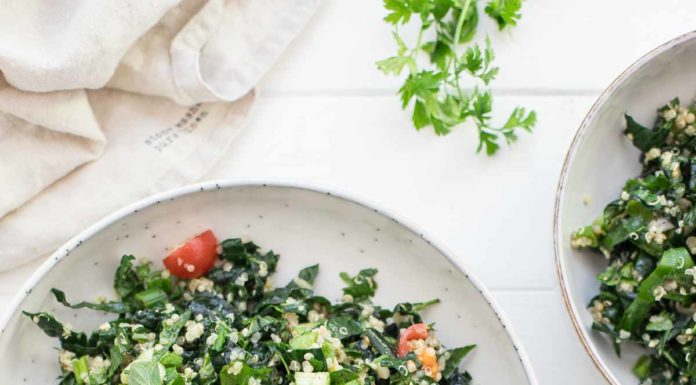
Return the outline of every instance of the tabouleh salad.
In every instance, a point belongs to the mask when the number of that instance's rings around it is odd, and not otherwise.
[[[337,304],[313,293],[313,284],[318,273],[318,265],[306,267],[287,286],[273,287],[272,277],[280,257],[271,251],[262,252],[256,244],[238,239],[228,239],[219,244],[212,231],[206,231],[180,246],[164,259],[165,270],[154,270],[149,262],[136,263],[133,256],[124,256],[114,276],[114,287],[118,295],[118,300],[70,303],[61,290],[51,290],[57,301],[71,308],[86,308],[115,314],[114,318],[89,334],[71,329],[70,324],[58,322],[50,313],[24,313],[49,336],[60,340],[58,359],[61,370],[60,385],[348,385],[466,385],[471,383],[471,375],[459,369],[460,362],[475,346],[446,349],[435,336],[433,325],[424,323],[419,312],[438,300],[421,303],[401,303],[392,308],[383,308],[371,302],[377,286],[375,269],[365,269],[352,276],[342,272],[340,277],[345,284],[341,301]]]
[[[629,341],[642,345],[648,350],[633,367],[642,384],[662,385],[673,384],[696,384],[696,268],[693,261],[696,249],[696,109],[682,106],[677,98],[658,110],[658,115],[654,128],[650,129],[641,125],[627,114],[625,135],[641,152],[642,171],[640,175],[627,181],[618,198],[606,206],[602,215],[590,225],[580,229],[572,235],[572,245],[577,248],[589,248],[602,254],[608,261],[608,267],[596,277],[600,282],[599,294],[590,301],[589,308],[593,318],[593,328],[612,337],[617,355],[622,344]]]

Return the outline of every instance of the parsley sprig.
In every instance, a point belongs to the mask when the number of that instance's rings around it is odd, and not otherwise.
[[[485,147],[486,154],[491,155],[497,152],[500,146],[498,142],[501,137],[509,144],[516,141],[519,128],[530,133],[536,121],[536,114],[521,107],[514,108],[504,125],[495,127],[492,122],[492,92],[486,88],[497,75],[500,69],[492,64],[495,56],[487,37],[484,46],[472,42],[477,30],[479,15],[477,0],[384,0],[384,6],[389,12],[384,20],[394,26],[393,35],[398,47],[397,54],[377,63],[379,69],[385,73],[398,76],[407,68],[409,74],[399,92],[404,110],[413,102],[413,122],[416,130],[431,125],[437,135],[447,135],[453,127],[472,120],[478,129],[479,142],[477,152]],[[523,0],[489,0],[484,10],[486,14],[496,21],[500,30],[515,25],[521,16],[520,11]],[[409,47],[399,34],[399,27],[409,23],[414,19],[421,23],[416,43],[413,47]],[[464,86],[465,79],[471,81],[474,87],[468,91]],[[428,56],[429,62],[424,67],[419,59],[423,55]],[[427,36],[434,36],[434,40],[424,41]]]

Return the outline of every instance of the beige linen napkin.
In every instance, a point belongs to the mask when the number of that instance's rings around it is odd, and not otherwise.
[[[312,15],[320,0],[185,0],[181,1],[109,0],[0,0],[0,241],[0,271],[50,253],[77,232],[112,211],[145,196],[195,180],[222,155],[239,130],[254,100],[253,87]]]

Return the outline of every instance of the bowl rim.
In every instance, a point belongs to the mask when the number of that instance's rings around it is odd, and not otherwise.
[[[152,195],[115,211],[99,220],[79,233],[60,247],[33,273],[14,297],[4,314],[0,315],[0,338],[5,331],[8,324],[34,286],[60,261],[66,257],[85,240],[91,237],[103,229],[132,214],[161,202],[206,191],[231,188],[256,187],[270,187],[294,189],[324,194],[367,208],[390,219],[420,237],[439,252],[463,274],[480,293],[500,322],[515,350],[530,385],[539,385],[526,351],[512,328],[511,324],[487,289],[478,278],[471,274],[465,263],[457,259],[453,258],[454,254],[441,242],[412,222],[380,204],[351,192],[333,187],[329,188],[312,183],[295,181],[277,178],[230,178],[232,179],[213,180],[187,185]]]
[[[581,141],[584,137],[588,127],[593,121],[598,110],[609,100],[616,90],[620,86],[638,70],[656,57],[677,46],[696,38],[696,29],[672,39],[662,44],[645,54],[620,73],[600,95],[587,113],[575,134],[565,158],[561,171],[556,191],[553,218],[553,237],[556,268],[560,289],[566,309],[570,317],[574,329],[586,352],[590,357],[594,365],[599,371],[607,382],[612,385],[621,385],[613,374],[600,357],[595,347],[589,340],[589,336],[586,329],[580,319],[578,310],[572,302],[565,262],[561,257],[561,244],[560,215],[561,203],[564,195],[568,177],[568,171],[573,162]]]

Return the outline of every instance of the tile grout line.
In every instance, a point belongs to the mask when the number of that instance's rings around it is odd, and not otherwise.
[[[326,97],[330,98],[351,97],[393,97],[398,92],[394,89],[315,89],[301,90],[297,89],[283,90],[270,88],[266,90],[262,88],[258,90],[258,99],[265,99],[302,98]],[[599,89],[558,89],[510,88],[501,88],[497,89],[491,89],[492,93],[497,96],[543,97],[553,96],[566,97],[596,97],[603,91]]]

